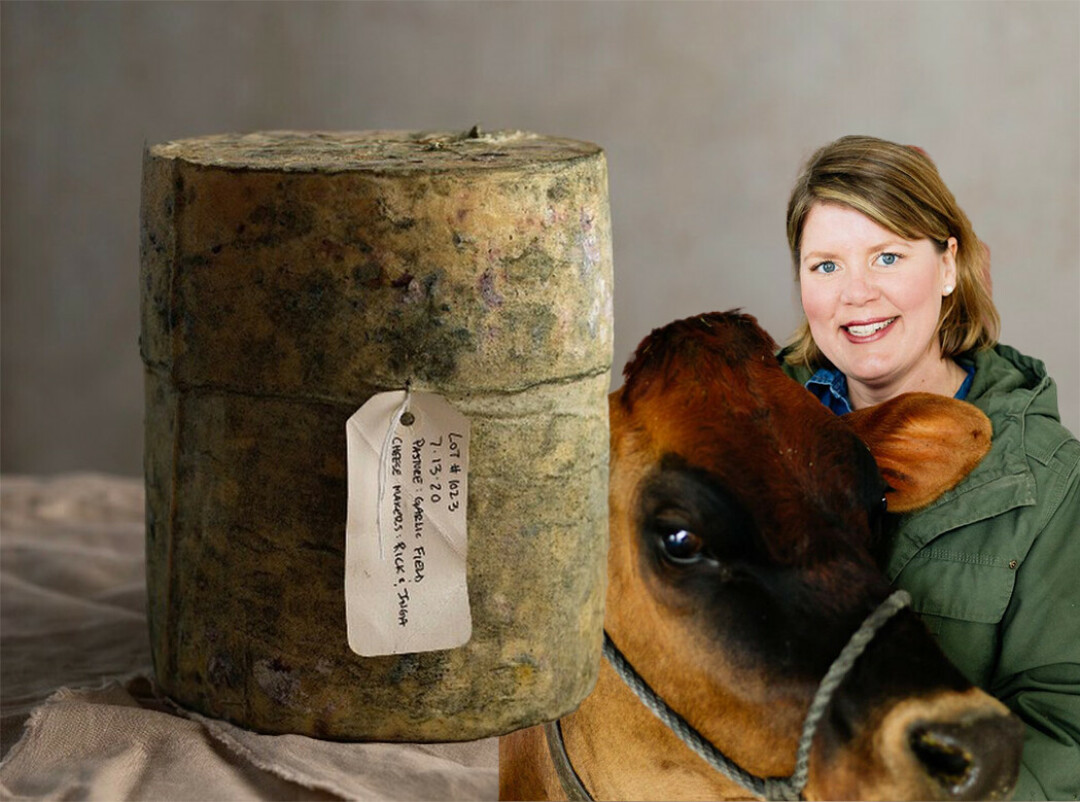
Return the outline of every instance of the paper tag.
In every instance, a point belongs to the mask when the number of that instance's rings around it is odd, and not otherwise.
[[[345,584],[347,633],[350,649],[362,656],[410,653],[458,647],[469,641],[472,627],[466,580],[469,421],[437,394],[400,391],[377,394],[366,403],[347,421],[348,497],[345,562]]]

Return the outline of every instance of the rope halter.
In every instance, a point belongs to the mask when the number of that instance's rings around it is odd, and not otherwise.
[[[648,709],[652,712],[692,750],[723,775],[760,797],[770,800],[801,800],[808,777],[810,751],[818,725],[829,705],[836,690],[870,642],[888,620],[912,601],[907,591],[897,590],[882,602],[862,623],[833,662],[820,683],[805,718],[796,754],[795,770],[791,776],[784,778],[764,778],[747,772],[722,753],[680,715],[667,705],[659,695],[648,685],[614,644],[605,630],[603,653],[618,675]]]

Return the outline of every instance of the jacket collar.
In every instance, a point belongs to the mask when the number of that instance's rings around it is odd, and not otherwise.
[[[1016,508],[1034,505],[1036,501],[1036,480],[1028,461],[1027,426],[1029,415],[1046,415],[1057,420],[1056,391],[1041,362],[1024,356],[1007,346],[1000,346],[974,355],[975,375],[967,400],[988,415],[993,426],[991,451],[969,476],[926,508],[904,516],[886,567],[886,573],[890,581],[894,580],[915,554],[933,540],[949,530],[994,517]]]

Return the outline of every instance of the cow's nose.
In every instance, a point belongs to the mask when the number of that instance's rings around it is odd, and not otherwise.
[[[908,745],[917,762],[928,777],[941,791],[941,798],[950,800],[999,799],[1006,797],[1015,785],[1019,769],[1020,754],[1016,746],[1023,733],[1023,726],[1015,717],[993,714],[967,720],[914,722],[908,730]]]

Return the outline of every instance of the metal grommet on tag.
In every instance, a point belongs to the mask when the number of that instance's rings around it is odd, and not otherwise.
[[[460,647],[471,638],[471,618],[466,581],[469,421],[440,396],[429,393],[413,393],[409,390],[376,394],[349,419],[346,426],[348,458],[348,500],[345,591],[347,632],[350,649],[363,656],[410,653]]]

